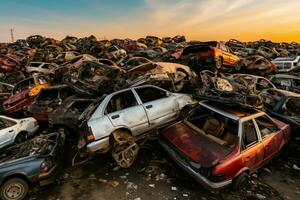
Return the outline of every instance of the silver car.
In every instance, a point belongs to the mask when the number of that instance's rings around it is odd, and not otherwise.
[[[0,148],[10,145],[14,143],[19,143],[25,141],[28,137],[32,136],[38,131],[39,127],[39,126],[37,122],[34,118],[30,117],[21,119],[14,119],[6,116],[0,115]]]
[[[173,93],[158,87],[150,85],[144,85],[125,89],[111,94],[107,96],[95,106],[87,122],[86,133],[87,151],[90,152],[99,152],[104,153],[111,149],[112,149],[112,156],[121,167],[129,167],[132,163],[138,152],[138,147],[136,143],[142,136],[148,134],[143,134],[177,119],[182,108],[190,104],[194,103],[190,95],[177,93]]]

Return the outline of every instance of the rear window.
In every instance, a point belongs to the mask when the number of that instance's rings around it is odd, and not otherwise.
[[[204,44],[194,45],[190,46],[185,48],[182,53],[182,55],[194,54],[202,52],[210,51],[211,50],[211,46],[214,47],[216,46],[216,43],[202,43]]]

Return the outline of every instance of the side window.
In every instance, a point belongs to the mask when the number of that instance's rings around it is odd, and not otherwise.
[[[261,134],[262,139],[263,138],[268,135],[274,133],[278,129],[276,125],[273,122],[273,121],[266,116],[262,116],[255,119],[255,120],[257,124]]]
[[[0,130],[7,128],[7,126],[2,120],[1,118],[0,120]]]
[[[49,69],[49,67],[50,69],[49,64],[45,63],[46,64],[43,64],[41,68],[45,69]]]
[[[276,78],[274,78],[273,77],[272,82],[276,87],[281,88],[290,87],[291,85],[291,84],[290,80],[280,79]]]
[[[138,93],[138,94],[142,102],[142,103],[146,103],[152,101],[157,100],[159,99],[168,97],[166,91],[162,90],[152,87],[141,87],[143,88],[138,88],[134,90]]]
[[[221,43],[220,45],[220,49],[223,51],[227,52],[228,51],[225,45]]]
[[[243,123],[243,130],[242,145],[242,149],[246,149],[254,144],[258,142],[258,138],[254,124],[252,120],[248,121]]]
[[[115,95],[111,98],[106,108],[106,109],[105,113],[107,114],[118,111],[128,108],[138,105],[138,104],[134,95],[131,90],[123,92],[122,92]]]

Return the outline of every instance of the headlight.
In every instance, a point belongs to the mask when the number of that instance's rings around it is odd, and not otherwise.
[[[51,159],[46,159],[41,163],[40,170],[41,174],[48,172],[52,167],[53,165],[53,163]]]

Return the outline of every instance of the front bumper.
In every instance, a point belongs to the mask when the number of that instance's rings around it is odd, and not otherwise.
[[[188,163],[178,156],[178,154],[170,147],[164,141],[160,140],[159,141],[160,144],[170,157],[186,172],[198,182],[206,188],[211,189],[219,189],[223,188],[232,183],[232,180],[228,180],[220,182],[213,182],[209,180],[208,179],[197,172],[192,168],[190,167]]]

